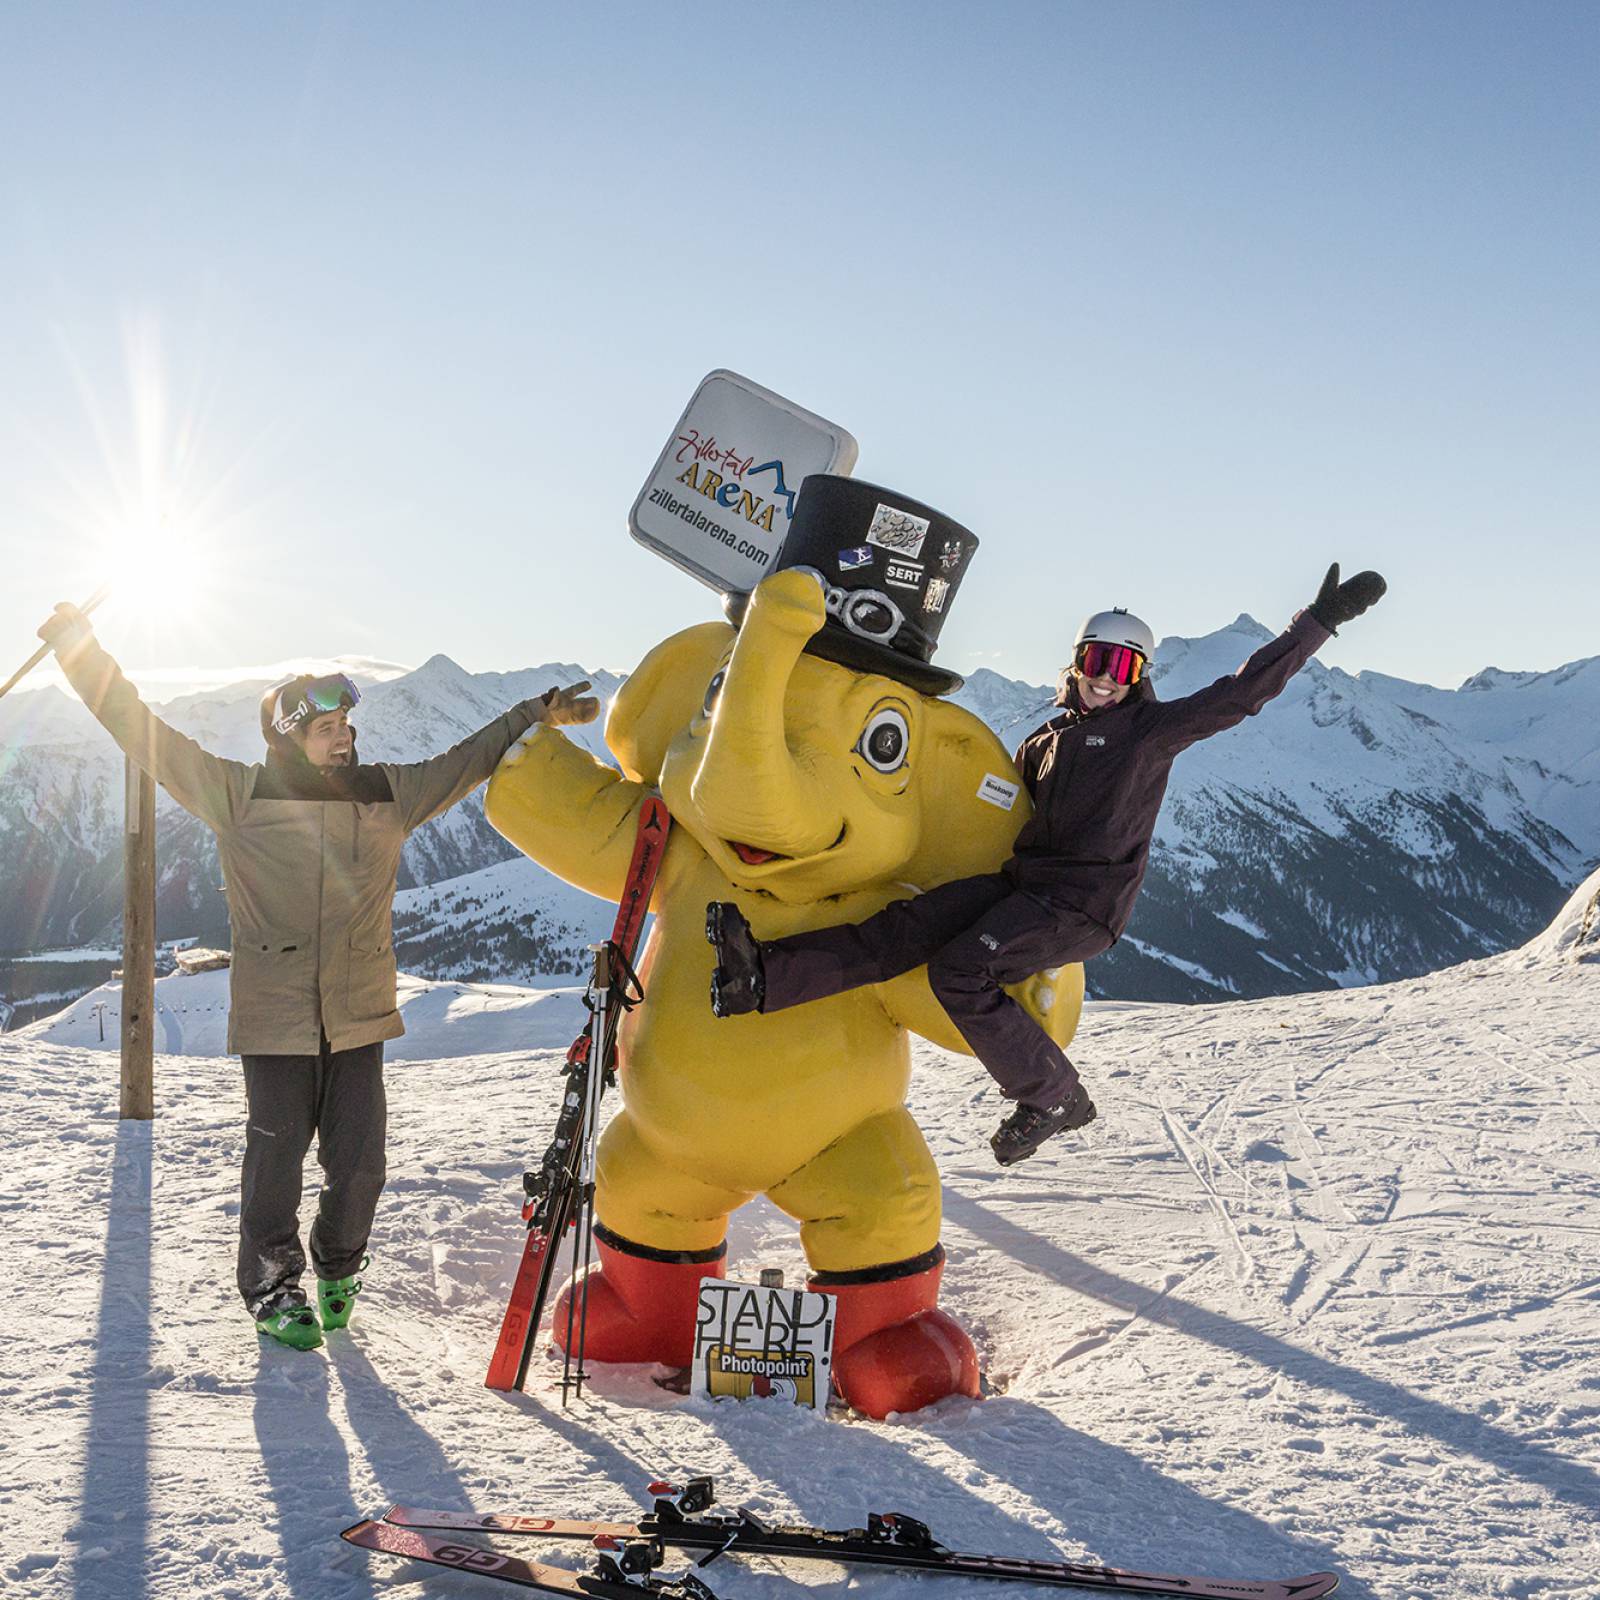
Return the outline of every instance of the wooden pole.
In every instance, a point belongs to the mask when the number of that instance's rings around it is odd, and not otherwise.
[[[129,758],[125,758],[126,796],[124,850],[123,972],[121,998],[121,1119],[153,1119],[153,1078],[155,903],[155,789],[153,779]]]

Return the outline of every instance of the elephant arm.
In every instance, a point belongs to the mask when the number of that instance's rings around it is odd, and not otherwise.
[[[1063,1050],[1072,1039],[1079,1019],[1084,991],[1083,966],[1076,964],[1032,975],[1018,983],[1006,985],[1006,990]],[[925,966],[878,985],[876,991],[888,1015],[901,1026],[943,1048],[970,1056],[972,1050],[930,989]]]
[[[616,900],[623,890],[634,846],[638,812],[647,789],[627,779],[552,728],[542,724],[510,748],[490,780],[485,799],[485,813],[490,823],[519,849],[565,881],[603,899]]]
[[[966,1055],[973,1054],[970,1047],[931,991],[924,966],[877,985],[875,991],[885,1011],[897,1025],[943,1048]]]

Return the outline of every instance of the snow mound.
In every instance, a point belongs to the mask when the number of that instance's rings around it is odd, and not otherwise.
[[[1515,953],[1519,958],[1539,961],[1562,960],[1600,964],[1600,869],[1596,869],[1575,891],[1547,929]]]
[[[386,1044],[385,1057],[391,1061],[434,1060],[457,1056],[565,1048],[587,1022],[579,987],[536,989],[511,985],[431,981],[402,973],[399,984],[399,1003],[407,1034]],[[171,1056],[213,1058],[227,1056],[226,1040],[229,1012],[229,972],[219,970],[186,975],[180,972],[156,980],[157,1053]],[[110,1052],[119,1050],[121,982],[114,980],[86,993],[66,1009],[18,1031],[18,1036],[49,1044]]]

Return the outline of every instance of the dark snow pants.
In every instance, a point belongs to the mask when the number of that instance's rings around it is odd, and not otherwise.
[[[324,1039],[318,1056],[247,1055],[242,1058],[248,1106],[247,1136],[242,1173],[237,1287],[254,1317],[283,1296],[304,1303],[300,1280],[306,1264],[298,1217],[305,1156],[316,1136],[318,1160],[325,1174],[310,1238],[311,1257],[317,1277],[335,1280],[358,1272],[385,1177],[386,1106],[382,1042],[333,1053]]]
[[[933,993],[1006,1097],[1041,1107],[1058,1105],[1077,1087],[1078,1073],[1053,1039],[1001,988],[1046,968],[1082,961],[1109,948],[1113,938],[1106,928],[1072,909],[1052,906],[1020,892],[1000,873],[958,880],[893,904],[863,922],[810,931],[761,944],[765,982],[764,1011],[771,1012],[892,978],[926,963]]]

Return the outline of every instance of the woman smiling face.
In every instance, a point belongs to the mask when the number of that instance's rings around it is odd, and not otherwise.
[[[1080,668],[1073,666],[1072,671],[1077,684],[1079,697],[1084,706],[1090,710],[1104,709],[1120,703],[1130,693],[1131,685],[1119,684],[1108,674],[1090,678]]]

